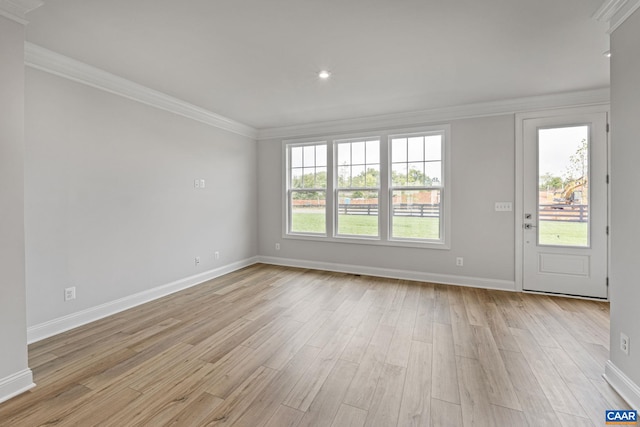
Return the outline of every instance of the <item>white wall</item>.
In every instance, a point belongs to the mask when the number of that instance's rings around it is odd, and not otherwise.
[[[0,402],[32,384],[32,376],[27,367],[26,323],[25,310],[25,262],[23,177],[24,157],[24,69],[23,60],[24,26],[0,16],[0,223]]]
[[[611,314],[611,362],[638,387],[640,383],[640,272],[638,265],[640,258],[640,227],[638,221],[640,209],[640,198],[638,194],[637,187],[640,182],[640,11],[637,11],[613,32],[611,39],[611,181],[612,185],[611,228],[611,261],[610,284]],[[620,332],[626,333],[630,338],[630,355],[625,355],[620,349]],[[635,405],[640,408],[640,388],[636,388]]]
[[[33,327],[215,268],[251,258],[257,254],[256,141],[43,72],[27,68],[26,80],[26,216],[28,326]],[[77,300],[63,301],[63,288],[77,287]],[[194,190],[195,178],[206,179],[206,189]],[[195,267],[195,256],[201,256],[201,264]],[[214,251],[220,251],[220,260],[214,260]]]
[[[283,168],[282,139],[263,140],[258,142],[259,184],[259,254],[264,256],[290,260],[355,265],[360,267],[390,269],[429,274],[434,280],[501,288],[514,288],[514,216],[512,212],[494,212],[495,201],[514,201],[514,115],[451,121],[451,189],[452,199],[451,250],[443,250],[390,247],[282,239],[283,193],[282,172]],[[455,267],[455,257],[464,256],[464,267]],[[274,249],[276,241],[282,243],[280,252]],[[426,277],[419,274],[409,274],[413,277]]]

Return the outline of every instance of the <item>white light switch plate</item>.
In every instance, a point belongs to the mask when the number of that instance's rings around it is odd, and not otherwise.
[[[512,202],[496,202],[495,205],[495,211],[498,212],[509,212],[513,211]]]

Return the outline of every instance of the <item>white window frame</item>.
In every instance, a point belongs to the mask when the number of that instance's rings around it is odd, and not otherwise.
[[[291,181],[291,149],[297,147],[325,145],[327,152],[330,148],[330,144],[326,141],[322,140],[314,140],[296,143],[289,143],[284,145],[285,153],[285,185],[286,191],[285,195],[286,205],[286,209],[284,229],[285,231],[284,235],[288,236],[306,236],[320,238],[328,236],[328,228],[325,224],[325,233],[299,232],[295,232],[291,230],[292,220],[292,211],[293,205],[292,200],[292,194],[297,191],[321,191],[325,192],[325,218],[329,217],[328,204],[330,197],[329,189],[330,169],[332,169],[332,165],[326,164],[327,174],[327,187],[323,189],[319,188],[292,189],[290,185]]]
[[[388,136],[388,183],[389,201],[388,206],[389,212],[388,231],[389,241],[398,242],[410,242],[434,245],[444,245],[448,247],[448,214],[450,205],[448,196],[449,194],[449,169],[448,162],[449,154],[447,150],[449,145],[448,140],[448,129],[441,128],[436,130],[431,130],[419,132],[403,133],[395,133]],[[441,136],[441,177],[442,181],[440,186],[394,186],[392,180],[392,171],[394,162],[392,156],[392,139],[431,136],[437,135]],[[393,237],[393,191],[423,191],[436,190],[440,191],[439,226],[439,239],[411,238]]]
[[[282,239],[288,239],[357,244],[376,246],[388,246],[446,250],[450,250],[451,222],[451,197],[450,160],[451,154],[450,125],[425,126],[370,132],[362,132],[350,134],[325,135],[313,138],[283,140],[282,145],[284,164],[282,176],[283,199],[282,204],[284,208],[282,231]],[[440,222],[441,232],[440,240],[412,239],[391,239],[391,169],[390,138],[400,135],[422,134],[438,133],[443,135],[442,146],[442,176],[441,199]],[[374,139],[380,139],[380,178],[378,215],[379,237],[343,235],[337,235],[337,222],[335,204],[337,200],[337,191],[335,153],[337,142],[341,141]],[[312,234],[290,233],[291,210],[289,193],[290,147],[294,146],[327,143],[326,234]]]
[[[334,160],[332,165],[334,178],[333,183],[333,197],[334,207],[333,212],[335,225],[333,231],[333,236],[340,239],[347,238],[373,240],[378,242],[381,238],[381,231],[382,227],[380,215],[381,206],[380,202],[380,198],[382,182],[380,181],[377,187],[339,187],[338,182],[338,170],[340,166],[337,164],[338,154],[338,145],[344,143],[365,142],[375,140],[378,142],[379,153],[381,150],[381,141],[379,137],[375,136],[369,136],[368,137],[341,139],[332,139],[332,147],[334,154]],[[378,195],[377,236],[339,234],[338,230],[339,212],[339,191],[371,191],[378,191]],[[379,173],[383,166],[382,163],[378,163]]]

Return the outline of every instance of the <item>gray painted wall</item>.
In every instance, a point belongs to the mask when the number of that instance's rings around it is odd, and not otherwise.
[[[254,256],[257,252],[256,141],[49,74],[26,68],[26,216],[28,325],[32,326]],[[65,302],[62,290],[71,286],[77,287],[77,300]],[[196,178],[206,180],[206,189],[193,189]],[[201,264],[195,267],[195,256],[201,256]],[[220,251],[220,260],[214,260],[214,251]]]
[[[27,369],[27,360],[25,302],[25,262],[23,178],[24,154],[24,135],[23,131],[24,117],[24,70],[23,59],[24,27],[20,24],[8,20],[0,15],[0,87],[0,344],[0,401],[7,395],[16,391],[10,383],[6,388],[1,387],[4,379]]]
[[[638,224],[638,212],[640,212],[640,198],[637,193],[637,186],[640,180],[640,11],[637,11],[613,32],[611,39],[611,176],[612,189],[610,298],[611,302],[611,361],[629,377],[636,385],[640,385],[640,311],[638,307],[640,300],[640,274],[638,270],[638,263],[640,259],[640,228]],[[626,333],[630,338],[630,356],[620,351],[620,332]]]
[[[494,212],[495,201],[514,201],[514,115],[493,117],[451,121],[451,185],[452,203],[451,250],[388,247],[343,243],[335,243],[282,239],[283,193],[282,171],[283,167],[282,139],[258,141],[259,244],[259,255],[289,259],[306,260],[457,276],[465,276],[482,279],[514,281],[514,216],[512,212]],[[459,255],[464,257],[464,267],[456,267],[455,260]],[[275,251],[275,242],[281,242],[281,251]]]

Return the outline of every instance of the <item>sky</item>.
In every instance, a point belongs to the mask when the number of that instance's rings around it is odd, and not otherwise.
[[[581,144],[583,139],[589,140],[589,126],[583,124],[582,126],[542,129],[539,130],[539,175],[541,176],[549,172],[554,176],[558,176],[564,179],[569,163],[570,155],[574,155]]]

